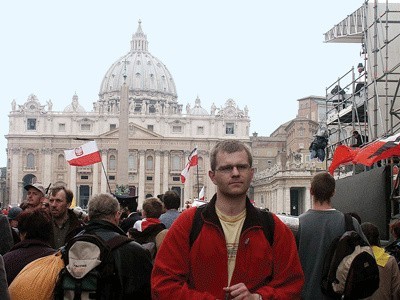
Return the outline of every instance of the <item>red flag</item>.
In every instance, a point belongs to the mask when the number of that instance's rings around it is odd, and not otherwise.
[[[101,156],[96,143],[95,141],[91,141],[83,145],[74,149],[68,150],[64,150],[66,160],[67,160],[70,165],[75,166],[84,166],[91,165],[95,163],[101,162]]]
[[[332,161],[329,167],[329,173],[333,175],[334,171],[339,165],[347,163],[352,161],[356,155],[359,150],[359,148],[352,148],[348,146],[344,145],[339,145],[334,152]]]
[[[196,166],[198,163],[198,159],[197,148],[196,146],[192,152],[191,152],[189,156],[188,161],[185,167],[182,171],[180,176],[181,178],[181,182],[184,183],[185,183],[187,176],[188,178],[189,171],[191,166]]]
[[[364,164],[362,165],[370,166],[374,163],[381,160],[394,156],[400,156],[400,133],[395,134],[395,135],[380,139],[374,141],[360,148],[358,152],[353,161],[353,163]]]

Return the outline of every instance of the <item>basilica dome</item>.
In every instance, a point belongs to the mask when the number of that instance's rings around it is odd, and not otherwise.
[[[102,81],[99,94],[99,99],[105,101],[115,98],[120,93],[121,87],[125,80],[129,87],[129,99],[152,99],[158,101],[176,102],[177,96],[175,84],[172,76],[165,65],[148,51],[148,44],[147,37],[143,32],[141,26],[141,21],[139,21],[138,29],[132,37],[130,51],[113,63],[106,73]]]

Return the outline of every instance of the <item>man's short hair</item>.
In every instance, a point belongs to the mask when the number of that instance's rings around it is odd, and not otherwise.
[[[237,152],[244,151],[247,153],[249,166],[252,167],[253,160],[251,152],[248,146],[242,142],[237,140],[226,140],[217,143],[212,150],[210,156],[210,166],[212,171],[216,171],[215,170],[217,166],[217,154],[220,152],[232,153]]]
[[[120,206],[118,200],[110,194],[99,194],[94,196],[89,200],[88,205],[88,209],[89,219],[91,220],[98,219],[96,220],[103,219],[107,219],[114,216],[118,210],[119,212]]]
[[[18,222],[18,229],[20,233],[25,234],[25,239],[35,239],[46,242],[50,241],[53,234],[53,230],[51,218],[49,214],[44,211],[40,209],[33,210],[26,210],[20,213],[17,218]]]
[[[181,205],[181,201],[180,197],[177,192],[171,190],[164,193],[162,201],[163,200],[165,207],[167,210],[172,209],[179,209],[180,205]]]
[[[311,185],[311,191],[315,198],[315,200],[321,203],[326,202],[330,202],[331,197],[334,195],[335,189],[335,185],[336,183],[334,178],[327,172],[319,172],[312,178]]]
[[[62,190],[65,192],[66,198],[67,203],[72,203],[73,199],[74,196],[72,191],[63,186],[52,187],[50,194],[54,197],[57,193]]]
[[[160,199],[159,199],[156,197],[152,197],[145,199],[142,206],[143,210],[148,218],[159,218],[161,215],[163,211],[163,204]]]

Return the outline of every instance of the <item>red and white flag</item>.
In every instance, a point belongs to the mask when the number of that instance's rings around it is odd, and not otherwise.
[[[200,191],[199,196],[199,200],[201,201],[205,201],[205,194],[204,185]]]
[[[196,166],[198,163],[198,158],[197,147],[195,147],[193,151],[190,154],[188,159],[189,161],[190,166]]]
[[[188,178],[190,167],[195,166],[198,164],[198,158],[197,147],[195,147],[193,151],[190,154],[188,160],[189,160],[186,165],[184,169],[182,171],[180,175],[182,184],[183,183],[185,183],[187,176]]]
[[[81,146],[74,149],[68,150],[64,150],[66,160],[67,160],[70,165],[75,166],[85,166],[94,164],[102,161],[100,153],[97,147],[97,145],[95,141],[91,141],[87,143],[86,143]]]

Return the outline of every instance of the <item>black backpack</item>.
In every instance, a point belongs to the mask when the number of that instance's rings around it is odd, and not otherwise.
[[[113,250],[132,240],[125,236],[119,235],[107,241],[105,241],[95,234],[81,233],[69,241],[62,250],[62,256],[64,261],[65,267],[61,270],[55,290],[55,300],[68,299],[72,299],[76,300],[85,299],[113,299],[115,294],[118,294],[120,283],[114,263]]]
[[[275,223],[271,212],[261,210],[256,208],[257,211],[262,224],[263,231],[266,238],[271,246],[271,248],[273,244]],[[190,249],[197,238],[201,230],[204,223],[203,217],[201,215],[203,211],[208,205],[207,204],[196,208],[196,211],[194,216],[190,233],[189,238],[189,243]]]
[[[379,288],[379,270],[371,248],[354,229],[352,217],[345,213],[345,233],[333,240],[325,256],[323,266],[321,284],[321,289],[324,294],[333,298],[342,299],[343,295],[345,299],[361,299],[372,295]]]
[[[162,223],[158,223],[160,224],[155,224],[146,228],[144,231],[138,231],[138,230],[134,228],[130,228],[128,232],[133,241],[134,241],[142,245],[142,247],[149,251],[151,256],[154,262],[154,260],[157,252],[156,241],[156,237],[159,233],[165,229],[166,229],[165,225]]]

